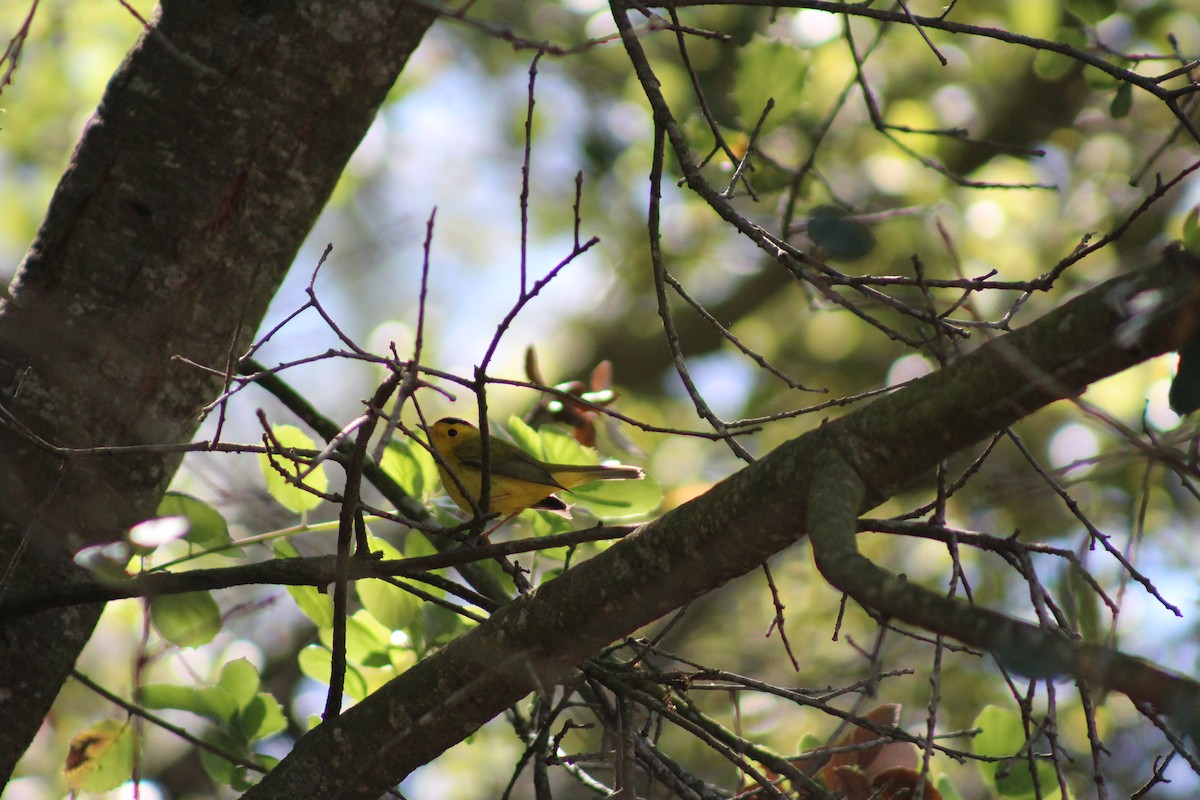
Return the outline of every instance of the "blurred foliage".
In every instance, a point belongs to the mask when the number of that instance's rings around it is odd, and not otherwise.
[[[6,284],[40,222],[77,139],[94,110],[111,75],[142,29],[141,23],[118,2],[95,3],[78,0],[56,0],[38,3],[13,0],[0,4],[0,38],[7,48],[10,39],[21,30],[34,5],[38,6],[8,86],[0,86],[0,172],[4,177],[5,214],[0,215],[0,275]],[[128,5],[146,18],[155,5],[149,0],[131,0]],[[0,75],[14,65],[9,61],[0,67]]]
[[[750,153],[731,194],[738,213],[854,277],[1011,282],[985,291],[878,282],[879,297],[835,289],[880,324],[868,324],[762,254],[677,181],[683,175],[668,157],[661,239],[666,267],[705,315],[676,293],[668,301],[696,390],[724,420],[752,420],[738,440],[757,456],[853,406],[856,397],[910,379],[1116,273],[1151,259],[1183,226],[1200,192],[1186,179],[1135,218],[1120,238],[1070,267],[1044,292],[1026,286],[1082,245],[1118,228],[1150,193],[1196,161],[1197,146],[1155,98],[1062,55],[991,38],[925,30],[814,11],[711,6],[679,11],[683,25],[726,36],[687,36],[687,61],[663,23],[642,26],[642,42],[707,179],[723,189]],[[579,237],[600,236],[600,245],[571,263],[504,331],[489,374],[524,381],[526,346],[536,342],[544,383],[585,386],[593,364],[611,361],[612,408],[650,428],[704,430],[665,343],[649,265],[645,216],[653,120],[605,6],[592,2],[532,3],[500,0],[470,4],[470,23],[445,18],[429,34],[364,143],[278,301],[277,318],[297,307],[320,247],[335,244],[316,291],[346,332],[374,353],[410,355],[416,329],[425,222],[435,207],[422,363],[469,380],[517,295],[523,245],[532,281],[572,253],[576,173],[582,173]],[[1062,557],[1037,553],[1031,565],[1082,634],[1192,673],[1200,636],[1119,566],[1115,553],[1135,563],[1171,603],[1195,613],[1195,490],[1146,457],[1124,432],[1141,429],[1185,458],[1195,429],[1168,409],[1172,356],[1096,384],[1078,403],[1056,403],[1000,437],[980,464],[985,445],[956,457],[872,514],[938,519],[951,528],[1049,544],[1073,555],[1121,610],[1115,614]],[[939,731],[985,730],[948,741],[955,750],[1010,756],[1026,741],[1017,710],[1027,687],[1005,681],[986,657],[887,632],[823,583],[801,544],[771,563],[800,672],[791,667],[762,575],[749,575],[691,604],[660,645],[692,661],[780,684],[822,688],[862,682],[847,700],[903,704],[907,729],[924,734],[923,710],[934,707]],[[237,753],[282,755],[319,710],[328,673],[332,606],[317,589],[295,588],[199,601],[113,602],[79,668],[127,698],[158,684],[222,686],[237,657],[251,658],[255,690],[208,719],[210,732]],[[43,0],[1,105],[0,166],[6,190],[0,249],[14,270],[107,78],[142,27],[120,4]],[[950,19],[1068,44],[1145,76],[1166,72],[1200,53],[1200,17],[1180,3],[1020,2],[956,3]],[[201,563],[195,550],[262,535],[278,556],[330,552],[332,507],[301,491],[284,512],[270,500],[292,489],[269,464],[261,472],[212,454],[187,458],[177,488],[216,507],[162,509],[162,515],[206,518],[202,541],[171,543],[150,560]],[[354,701],[474,623],[395,586],[360,587],[351,626],[346,695]],[[934,589],[968,591],[974,602],[1032,619],[1029,585],[1010,559],[974,548],[903,536],[864,534],[859,545],[871,559]],[[726,445],[703,438],[594,425],[599,452],[641,463],[663,488],[666,509],[695,496],[743,465]],[[724,690],[690,695],[712,717],[791,757],[806,736],[833,742],[839,725],[821,710]],[[1136,790],[1167,746],[1121,698],[1108,698],[1092,717],[1107,745],[1106,778],[1114,796]],[[73,735],[113,708],[69,686],[41,743],[22,765],[29,797],[61,796],[60,761]],[[284,374],[340,426],[359,413],[380,372],[359,362],[322,360]],[[456,755],[458,748],[403,788],[413,796],[498,797],[517,756],[497,764]],[[195,751],[157,731],[146,740],[141,772],[174,798],[208,793]],[[943,797],[1022,797],[1031,774],[1057,791],[1058,776],[960,765],[936,755]],[[417,443],[397,436],[382,467],[447,526],[459,521],[438,496],[431,459]],[[1057,744],[1075,755],[1063,779],[1082,797],[1092,782],[1088,730],[1079,696],[1064,689],[1057,695]],[[733,768],[669,725],[659,743],[695,773],[727,787],[738,782]],[[528,232],[519,230],[520,166],[534,42],[570,51],[536,61]],[[275,362],[323,353],[330,332],[295,322],[263,350]],[[537,390],[492,385],[487,396],[494,421],[546,406]],[[434,551],[424,534],[372,520],[379,548],[411,555]],[[476,734],[470,753],[520,754],[509,726],[497,720]],[[474,415],[475,397],[447,382],[458,402],[420,394],[426,418]],[[261,435],[252,411],[267,400],[234,398],[227,434],[257,443]],[[882,298],[962,321],[970,338],[950,338]],[[538,581],[604,545],[526,559]],[[1194,797],[1198,778],[1176,767],[1155,797]],[[598,731],[574,730],[561,741],[564,752],[595,752],[605,745]],[[30,7],[13,1],[0,8],[0,36],[18,30]],[[561,532],[564,523],[528,513],[513,534]],[[282,706],[247,728],[247,702],[273,694]],[[215,776],[211,753],[202,762],[216,781],[239,785],[253,778],[238,770]],[[781,374],[763,368],[712,325],[713,319]],[[776,103],[755,140],[750,139],[768,97]],[[590,796],[564,779],[555,797]],[[204,624],[172,635],[190,613]],[[294,421],[276,405],[266,405],[273,420]],[[244,541],[238,553],[271,555]],[[1040,692],[1031,713],[1047,710]]]

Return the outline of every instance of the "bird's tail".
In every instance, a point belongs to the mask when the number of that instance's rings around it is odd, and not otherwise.
[[[635,480],[644,478],[644,471],[637,466],[619,465],[608,466],[602,465],[571,465],[555,464],[549,465],[549,470],[557,481],[565,488],[570,488],[596,480]]]

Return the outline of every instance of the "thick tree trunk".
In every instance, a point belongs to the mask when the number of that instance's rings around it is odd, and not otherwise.
[[[277,286],[402,67],[433,19],[430,14],[395,0],[326,3],[165,0],[154,20],[117,72],[85,131],[0,314],[0,596],[33,583],[71,579],[71,553],[86,544],[114,540],[127,527],[152,514],[180,459],[177,454],[102,455],[70,452],[70,448],[122,447],[185,442],[195,433],[199,409],[222,389],[222,380],[179,359],[225,369],[246,348]],[[0,775],[7,776],[33,736],[99,615],[100,607],[49,612],[0,624]]]

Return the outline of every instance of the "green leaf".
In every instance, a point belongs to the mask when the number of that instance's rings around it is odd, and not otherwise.
[[[150,599],[150,613],[153,624],[163,638],[180,647],[198,647],[211,641],[219,631],[221,626],[220,609],[208,591],[155,597]]]
[[[538,431],[534,429],[517,416],[511,416],[505,426],[513,441],[516,445],[529,452],[541,460],[551,460],[544,455],[542,449],[542,440]]]
[[[387,663],[386,652],[390,646],[391,630],[378,621],[371,613],[364,609],[356,612],[347,619],[346,642],[346,657],[351,662],[367,666],[378,666]],[[331,645],[331,636],[322,635],[322,640],[327,646]]]
[[[217,685],[230,693],[239,708],[246,706],[255,696],[258,691],[260,683],[259,675],[255,667],[246,658],[240,658],[229,662],[223,667]]]
[[[1036,762],[1037,785],[1041,789],[1035,788],[1034,781],[1026,760],[1022,759],[1011,767],[1011,771],[1001,777],[996,778],[995,786],[1001,798],[1008,800],[1060,800],[1061,796],[1055,771],[1053,767],[1047,760],[1041,759]]]
[[[973,726],[982,729],[972,742],[972,751],[978,755],[996,758],[1013,758],[1009,761],[977,762],[978,767],[983,775],[993,782],[999,796],[1013,800],[1022,800],[1033,797],[1037,794],[1027,760],[1023,757],[1014,757],[1025,746],[1026,738],[1021,719],[1017,714],[996,706],[988,705],[977,715]],[[1036,771],[1042,799],[1053,800],[1061,796],[1053,766],[1044,760],[1036,762]]]
[[[581,445],[574,437],[555,427],[542,427],[536,434],[538,438],[538,446],[542,459],[550,463],[569,464],[597,464],[600,460],[599,456],[594,449]]]
[[[293,462],[282,455],[275,454],[269,458],[267,454],[260,454],[259,461],[265,479],[268,492],[282,506],[296,513],[302,513],[314,508],[321,502],[321,498],[295,485],[294,480],[303,474],[302,484],[318,492],[325,492],[328,487],[328,479],[322,464],[311,471],[305,464]],[[282,447],[300,450],[312,450],[317,449],[313,440],[297,427],[289,425],[272,426],[272,434]],[[293,482],[288,482],[275,467],[285,470],[293,478]]]
[[[1066,9],[1088,25],[1093,25],[1113,14],[1117,9],[1117,0],[1067,0]]]
[[[302,672],[307,676],[324,685],[328,686],[331,675],[331,652],[328,648],[318,645],[310,645],[301,651],[298,657],[298,662]],[[359,700],[366,696],[368,690],[366,681],[358,670],[352,665],[348,665],[345,674],[344,693],[354,699]]]
[[[574,438],[556,428],[548,426],[535,430],[517,416],[511,416],[505,426],[514,443],[540,460],[551,463],[592,465],[599,463],[599,458],[594,449],[582,447]]]
[[[1182,241],[1186,250],[1193,255],[1200,255],[1200,207],[1193,207],[1186,217],[1183,224]]]
[[[265,753],[257,752],[254,755],[255,761],[269,771],[273,770],[281,762],[280,758]],[[952,798],[949,800],[961,800],[961,798]]]
[[[367,579],[355,582],[355,589],[364,608],[383,626],[389,630],[407,630],[416,620],[420,612],[421,601],[411,594],[383,580]],[[401,553],[387,542],[373,537],[369,540],[372,552],[382,552],[383,558],[388,560],[402,558]]]
[[[240,793],[244,793],[259,782],[261,775],[255,771],[250,770],[240,766],[235,772],[233,781],[230,784],[231,788]]]
[[[429,538],[419,531],[411,530],[404,535],[402,542],[404,556],[411,558],[424,556],[433,555],[440,551],[430,542]]]
[[[388,651],[389,665],[396,676],[412,667],[418,660],[417,652],[412,648],[408,647],[403,648],[394,646]]]
[[[147,684],[140,689],[140,702],[144,707],[152,709],[162,709],[169,708],[189,711],[206,716],[200,709],[202,704],[195,687],[170,684]]]
[[[1117,87],[1112,101],[1110,105],[1110,114],[1115,119],[1121,119],[1128,115],[1131,109],[1132,103],[1132,84],[1125,82],[1121,82]]]
[[[257,693],[242,710],[238,716],[241,728],[250,742],[270,737],[286,729],[286,718],[278,701],[270,693]]]
[[[522,515],[522,523],[529,525],[531,536],[540,537],[571,532],[576,526],[572,519],[553,514],[531,511]],[[559,547],[552,550],[539,551],[547,558],[560,551]],[[571,503],[577,500],[573,493],[569,494],[564,493],[566,502]]]
[[[654,478],[646,477],[640,480],[600,481],[584,485],[559,495],[569,503],[576,503],[589,511],[597,517],[606,521],[614,521],[642,516],[656,509],[662,501],[663,494],[661,486]]]
[[[333,603],[331,596],[312,586],[285,586],[286,590],[296,603],[299,609],[315,623],[320,629],[326,629],[332,626],[334,616]],[[290,542],[280,540],[275,543],[273,549],[278,558],[291,558],[298,557],[299,553]]]
[[[331,676],[330,665],[331,661],[329,649],[321,645],[312,644],[302,649],[298,655],[298,664],[303,674],[323,685],[328,685]]]
[[[384,472],[402,488],[407,494],[416,499],[424,499],[435,493],[440,485],[436,463],[430,454],[419,445],[406,440],[392,439],[383,455],[380,465]]]
[[[978,755],[999,758],[1010,756],[1019,750],[1025,741],[1025,733],[1019,717],[1011,712],[998,706],[988,705],[981,710],[975,719],[972,726],[980,729],[980,733],[976,735],[972,741],[972,751]],[[981,763],[981,768],[995,770],[995,764]]]
[[[169,492],[162,498],[155,516],[162,517],[180,516],[187,519],[189,527],[185,540],[202,549],[210,549],[231,543],[231,539],[226,521],[218,511],[197,498],[178,492]]]
[[[65,775],[73,791],[104,792],[113,790],[131,778],[138,748],[138,739],[132,726],[121,720],[105,719],[75,734],[72,738],[66,764]]]
[[[935,786],[941,796],[942,800],[964,800],[961,794],[947,776],[942,775],[937,778]]]
[[[176,709],[190,712],[210,720],[227,725],[234,719],[238,709],[237,702],[229,692],[219,687],[199,687],[170,684],[148,684],[142,688],[140,696],[142,706],[153,709]]]
[[[774,100],[774,106],[763,124],[762,133],[767,132],[790,120],[801,106],[804,85],[811,58],[808,52],[790,44],[760,35],[756,35],[738,51],[738,64],[735,74],[732,96],[736,101],[742,126],[748,133],[756,125],[769,100]]]
[[[827,740],[810,732],[806,732],[802,736],[797,747],[797,752],[802,753],[824,747]]]
[[[548,426],[537,429],[532,428],[519,417],[513,416],[508,419],[505,426],[512,439],[518,446],[534,455],[538,459],[549,463],[590,465],[599,463],[600,459],[595,450],[581,445],[574,437],[555,427]]]
[[[223,757],[204,749],[200,749],[199,753],[203,767],[208,774],[215,782],[233,787],[244,780],[244,768],[233,763]],[[243,755],[243,747],[227,734],[219,731],[211,733],[205,737],[206,741],[224,752]]]

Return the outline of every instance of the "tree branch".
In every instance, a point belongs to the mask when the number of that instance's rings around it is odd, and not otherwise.
[[[865,501],[844,492],[842,517],[849,517],[885,499],[943,459],[1057,399],[1074,396],[1096,380],[1178,347],[1200,324],[1200,266],[1195,259],[1174,250],[1156,264],[1100,285],[1028,326],[989,343],[945,368],[817,430],[787,443],[690,502],[662,516],[608,550],[503,607],[485,623],[424,660],[338,718],[321,724],[304,737],[270,776],[247,793],[248,798],[304,795],[372,799],[524,696],[568,675],[575,666],[604,646],[753,568],[806,535],[813,480],[824,472],[832,445],[854,471]],[[1118,684],[1133,675],[1062,657],[1054,664],[1086,669],[1090,680],[1132,693],[1136,687]],[[1179,689],[1200,698],[1200,686],[1179,678]],[[993,619],[982,614],[981,629]]]
[[[57,456],[38,447],[22,431],[65,448],[153,445],[191,440],[201,408],[222,390],[222,375],[187,367],[186,362],[225,366],[246,350],[277,287],[404,64],[435,17],[419,7],[380,0],[315,5],[296,2],[195,4],[181,0],[166,0],[109,83],[51,200],[48,212],[0,309],[0,401],[5,407],[0,446],[0,594],[65,583],[77,576],[69,554],[85,544],[117,540],[126,528],[152,515],[182,453],[148,453],[115,461]],[[9,621],[0,628],[0,685],[15,690],[0,693],[0,784],[29,744],[93,628],[98,606]]]
[[[336,555],[274,559],[252,564],[174,572],[147,572],[119,581],[77,580],[62,584],[43,584],[10,593],[0,602],[0,623],[50,609],[91,604],[135,597],[151,597],[230,588],[249,585],[308,586],[324,589],[336,580]],[[381,561],[357,558],[348,559],[347,580],[355,580],[419,576],[431,570],[453,568],[460,571],[479,562],[527,552],[621,538],[631,531],[629,527],[598,527],[562,534],[476,546],[462,546],[443,553],[406,559]]]

